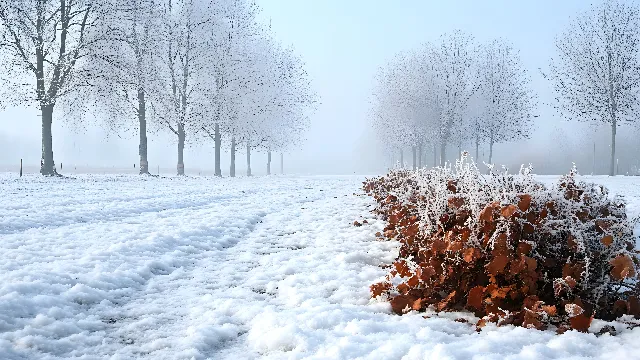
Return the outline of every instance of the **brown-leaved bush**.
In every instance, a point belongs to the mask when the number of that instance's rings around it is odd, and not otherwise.
[[[413,171],[401,170],[364,182],[364,190],[378,202],[374,211],[388,223],[381,235],[400,242],[399,254],[385,280],[371,286],[372,297],[385,296],[390,301],[393,311],[399,314],[412,310],[422,311],[431,306],[440,311],[470,310],[481,318],[477,325],[479,329],[489,322],[544,329],[553,324],[559,333],[571,329],[587,331],[593,318],[612,320],[624,315],[640,316],[640,287],[637,280],[638,261],[632,222],[627,217],[622,199],[611,198],[603,186],[577,181],[575,170],[560,179],[557,185],[548,187],[537,181],[529,168],[523,168],[518,176],[501,173],[481,174],[475,165],[462,158],[452,167]]]

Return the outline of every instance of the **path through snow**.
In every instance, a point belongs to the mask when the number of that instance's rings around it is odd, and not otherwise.
[[[369,217],[370,199],[352,194],[359,191],[362,177],[280,177],[225,179],[203,178],[142,178],[134,176],[80,176],[76,179],[17,178],[7,173],[0,176],[0,359],[46,359],[69,358],[104,359],[245,359],[264,358],[468,359],[513,359],[638,357],[640,329],[622,331],[615,337],[570,332],[563,335],[511,327],[490,328],[478,334],[472,326],[451,320],[458,317],[473,318],[467,314],[447,314],[424,319],[421,314],[391,315],[388,304],[370,301],[368,286],[386,273],[377,265],[392,262],[396,243],[374,241],[373,236],[384,224]],[[614,179],[611,188],[631,195],[630,211],[640,212],[640,183]],[[368,217],[370,224],[357,228],[351,223]]]

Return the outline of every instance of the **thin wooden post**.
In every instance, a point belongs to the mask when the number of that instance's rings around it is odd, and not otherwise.
[[[19,174],[21,178],[23,174],[23,159],[20,159],[20,170]]]
[[[271,175],[271,158],[272,160],[271,152],[272,151],[268,150],[267,168],[267,175]]]

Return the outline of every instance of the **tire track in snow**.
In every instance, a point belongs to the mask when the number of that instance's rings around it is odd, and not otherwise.
[[[264,211],[249,215],[245,214],[242,223],[234,231],[228,232],[228,225],[234,221],[238,223],[237,219],[226,219],[220,223],[225,224],[226,236],[230,239],[225,246],[215,249],[206,249],[188,254],[184,254],[180,260],[181,265],[168,274],[155,277],[128,298],[116,304],[102,313],[102,318],[110,325],[105,336],[104,345],[100,351],[107,355],[140,357],[174,346],[170,338],[176,334],[174,328],[180,329],[181,322],[189,308],[188,304],[193,297],[197,297],[196,292],[202,284],[193,281],[198,277],[195,273],[202,271],[199,264],[205,259],[218,259],[226,257],[235,248],[251,233],[264,215]],[[199,241],[194,237],[186,237],[185,241]]]
[[[176,210],[204,207],[212,203],[219,203],[242,194],[238,191],[237,193],[221,195],[209,194],[204,195],[196,192],[191,192],[181,195],[178,202],[174,199],[163,199],[152,195],[127,199],[123,198],[93,198],[89,197],[84,201],[70,201],[63,198],[51,198],[48,203],[40,204],[36,202],[29,204],[25,198],[19,206],[10,201],[10,205],[0,209],[4,215],[0,220],[0,235],[6,235],[24,233],[30,230],[37,231],[49,231],[54,228],[60,228],[71,225],[80,225],[98,222],[118,222],[147,213],[170,212]],[[38,211],[38,207],[46,208],[47,212]],[[111,192],[117,189],[106,189]]]
[[[207,256],[235,245],[264,212],[254,205],[264,202],[263,194],[253,189],[261,179],[238,181],[240,190],[228,195],[226,203],[215,203],[197,208],[172,209],[171,214],[147,212],[135,217],[135,223],[111,223],[98,221],[83,225],[74,224],[59,228],[39,228],[36,236],[31,231],[28,238],[21,234],[0,235],[0,250],[4,250],[0,265],[3,281],[0,285],[0,353],[14,352],[16,358],[34,358],[38,354],[53,358],[96,354],[95,347],[101,347],[110,328],[110,312],[138,298],[146,291],[161,292],[152,287],[163,283],[154,279],[185,275],[196,265],[198,257]],[[205,198],[208,192],[219,191],[209,181],[200,181],[206,187],[198,186],[198,182],[186,187],[185,193],[202,193]],[[286,198],[287,188],[273,182],[266,195]]]
[[[190,266],[188,256],[208,251],[213,251],[234,245],[236,237],[221,230],[235,223],[241,228],[253,221],[254,215],[233,219],[204,219],[211,221],[211,225],[204,225],[194,230],[179,229],[173,234],[152,229],[154,233],[144,235],[137,233],[131,238],[97,251],[69,256],[65,259],[49,258],[31,262],[14,270],[5,272],[4,279],[12,280],[0,288],[0,322],[3,332],[0,336],[10,341],[19,347],[34,348],[39,352],[60,356],[83,354],[84,347],[75,348],[66,340],[86,332],[83,345],[94,346],[102,342],[108,327],[100,313],[107,311],[114,306],[121,306],[141,291],[145,291],[155,278],[168,276],[178,269]],[[32,343],[22,344],[23,338],[35,335],[38,339]],[[176,218],[197,216],[199,212],[187,211]],[[62,325],[75,327],[63,332],[55,330]],[[178,224],[170,222],[163,227],[169,229]],[[48,311],[42,312],[43,300]],[[117,230],[113,237],[123,236]],[[68,343],[64,347],[59,343]]]
[[[352,225],[352,221],[368,213],[368,201],[344,194],[344,188],[337,188],[311,206],[304,205],[305,201],[300,202],[306,209],[301,212],[291,208],[285,209],[274,221],[285,226],[285,235],[279,237],[277,232],[270,231],[254,232],[255,241],[248,242],[247,257],[259,259],[257,265],[248,269],[234,292],[226,294],[223,286],[209,296],[213,303],[203,310],[203,306],[198,307],[199,311],[193,319],[207,319],[208,323],[202,324],[197,328],[202,337],[216,335],[222,340],[215,344],[200,341],[200,354],[207,359],[235,359],[242,358],[253,359],[269,354],[263,347],[273,347],[283,352],[282,358],[299,357],[290,352],[295,348],[295,328],[284,329],[277,326],[260,327],[263,320],[278,322],[283,317],[296,324],[297,315],[289,311],[296,309],[313,313],[328,306],[337,309],[343,307],[343,295],[339,289],[344,285],[336,274],[326,273],[327,269],[340,272],[343,266],[360,268],[365,264],[376,268],[380,261],[375,254],[368,254],[368,245],[377,245],[370,242],[370,237],[357,254],[347,255],[341,242],[352,239],[355,243],[359,242],[353,234],[363,234],[361,230]],[[363,294],[358,293],[363,289],[349,288],[349,295],[357,298],[361,295],[364,300],[368,299],[368,283]],[[220,308],[227,309],[228,318],[219,319]]]
[[[257,221],[250,231],[243,233],[237,245],[220,251],[202,254],[196,263],[176,275],[156,278],[149,286],[159,291],[140,291],[141,297],[129,302],[119,310],[121,320],[115,323],[109,341],[114,345],[119,342],[121,346],[115,353],[115,357],[140,357],[157,359],[208,358],[224,347],[236,343],[240,335],[245,334],[249,327],[240,319],[218,313],[211,319],[211,308],[225,313],[225,309],[236,310],[236,306],[243,307],[243,303],[254,301],[264,301],[263,297],[272,297],[262,285],[253,284],[250,272],[261,272],[261,258],[283,251],[298,251],[305,248],[294,236],[305,231],[300,214],[301,208],[313,203],[325,201],[331,194],[316,191],[315,195],[303,193],[287,200],[269,202],[270,207],[260,214],[262,221]],[[173,306],[178,297],[180,306]],[[267,194],[255,194],[260,198]],[[260,201],[256,198],[250,201]]]

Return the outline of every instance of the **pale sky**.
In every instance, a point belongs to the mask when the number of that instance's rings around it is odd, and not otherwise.
[[[522,59],[532,78],[532,86],[541,103],[550,102],[550,86],[540,75],[538,68],[546,69],[554,52],[554,39],[569,23],[570,17],[589,6],[590,2],[582,0],[509,1],[505,0],[465,1],[404,1],[400,2],[361,0],[259,0],[265,21],[271,18],[272,30],[283,43],[292,45],[305,60],[321,103],[311,122],[306,141],[299,149],[285,155],[285,170],[289,173],[335,174],[372,173],[383,171],[388,164],[380,153],[367,116],[374,75],[378,68],[400,51],[413,49],[426,41],[434,41],[444,32],[460,29],[474,35],[477,41],[486,41],[499,37],[509,40],[521,51]],[[137,147],[137,134],[121,134],[123,140],[113,135],[107,137],[100,127],[96,125],[78,133],[57,116],[54,120],[54,158],[56,163],[113,167],[131,167],[138,162]],[[22,157],[27,164],[38,165],[40,160],[40,124],[36,109],[12,108],[0,112],[0,170],[13,168]],[[529,142],[517,152],[496,150],[495,162],[510,162],[540,158],[557,126],[573,131],[544,104],[538,107],[537,130]],[[166,133],[149,134],[149,167],[175,169],[177,158],[176,141]],[[213,169],[213,143],[208,140],[185,149],[185,164],[187,173]],[[266,172],[266,155],[257,153],[251,162],[255,175]],[[237,156],[237,172],[244,173],[245,157],[242,151]],[[223,174],[228,174],[228,154],[223,153]],[[274,169],[279,168],[279,156],[274,156]]]

